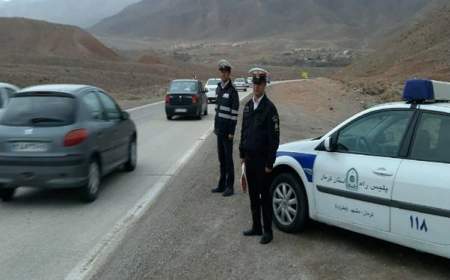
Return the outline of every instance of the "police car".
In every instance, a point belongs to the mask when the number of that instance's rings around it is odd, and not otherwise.
[[[275,223],[280,230],[287,232],[297,232],[304,229],[309,218],[315,220],[426,252],[450,258],[450,83],[427,80],[412,80],[407,82],[404,91],[404,102],[379,105],[355,115],[320,138],[301,141],[280,146],[277,156],[272,184],[272,203]]]

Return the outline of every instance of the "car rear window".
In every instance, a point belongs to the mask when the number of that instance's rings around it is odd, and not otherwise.
[[[75,116],[76,102],[74,97],[56,94],[40,94],[33,94],[19,95],[10,99],[10,101],[0,122],[1,125],[12,126],[63,126],[73,124],[75,120]]]
[[[170,93],[177,93],[181,94],[186,93],[196,93],[198,89],[198,82],[192,81],[173,81],[170,86],[170,90],[169,88]]]

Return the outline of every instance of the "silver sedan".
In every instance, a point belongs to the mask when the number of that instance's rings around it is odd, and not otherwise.
[[[49,85],[26,88],[13,95],[0,121],[0,198],[6,201],[11,200],[17,187],[26,186],[41,188],[79,188],[83,199],[89,203],[97,198],[101,177],[121,167],[127,171],[132,171],[136,168],[137,156],[137,134],[135,125],[127,112],[122,111],[115,101],[104,91],[96,87],[80,85]]]

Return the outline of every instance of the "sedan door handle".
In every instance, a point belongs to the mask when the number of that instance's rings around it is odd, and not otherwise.
[[[393,173],[389,172],[384,168],[379,168],[375,170],[373,170],[373,172],[374,174],[380,176],[386,177],[390,177],[393,176]]]

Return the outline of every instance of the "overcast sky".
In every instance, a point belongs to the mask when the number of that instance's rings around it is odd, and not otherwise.
[[[22,17],[49,21],[59,23],[75,25],[85,28],[90,27],[105,18],[116,14],[129,5],[140,1],[138,0],[0,0],[1,7],[0,12],[0,17]]]

